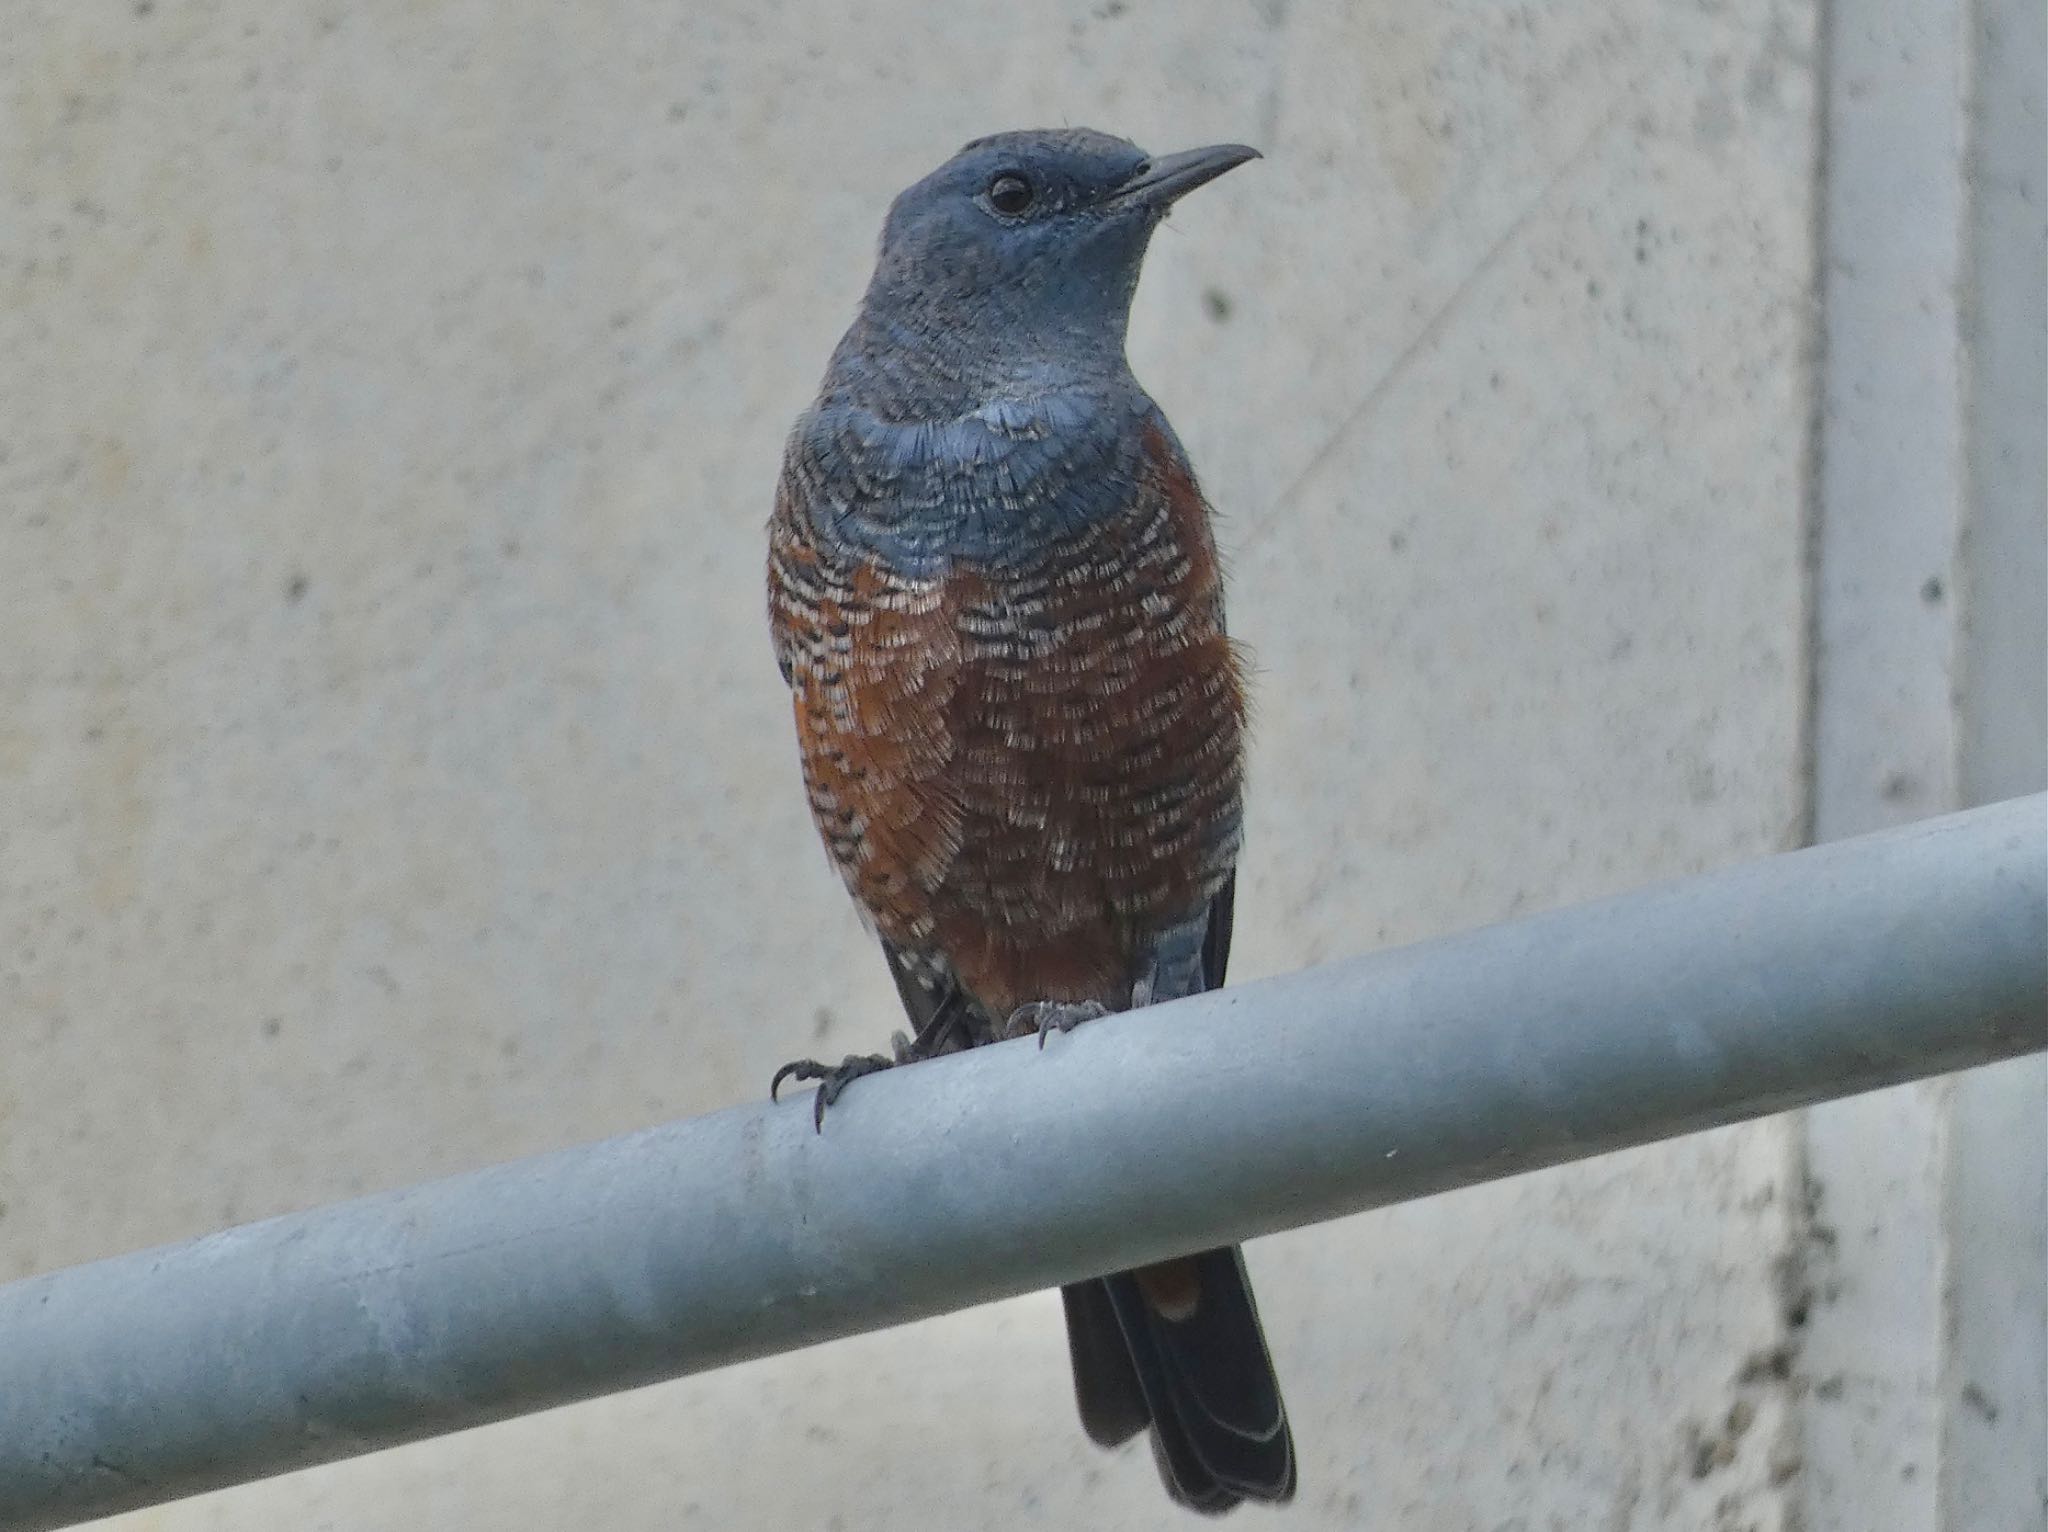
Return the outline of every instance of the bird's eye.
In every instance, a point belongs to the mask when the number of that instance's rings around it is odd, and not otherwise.
[[[999,213],[1008,216],[1021,215],[1031,207],[1035,199],[1035,192],[1030,182],[1022,176],[1013,172],[1007,172],[997,176],[990,184],[986,193],[989,204]]]

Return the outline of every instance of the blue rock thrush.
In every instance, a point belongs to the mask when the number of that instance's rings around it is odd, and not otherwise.
[[[791,1063],[775,1079],[818,1080],[817,1119],[852,1079],[880,1067],[1214,988],[1224,981],[1242,817],[1243,681],[1225,621],[1208,508],[1174,432],[1125,359],[1128,313],[1149,239],[1176,199],[1257,155],[1231,144],[1154,159],[1127,141],[1089,130],[1005,133],[973,142],[892,204],[866,299],[789,441],[770,526],[769,601],[774,649],[792,700],[810,806],[831,858],[878,934],[916,1036],[898,1039],[896,1055]],[[1112,1447],[1147,1427],[1169,1494],[1204,1512],[1292,1497],[1297,1479],[1287,1417],[1238,1249],[1223,1248],[1067,1287],[1064,1296],[1080,1417],[1093,1440]]]

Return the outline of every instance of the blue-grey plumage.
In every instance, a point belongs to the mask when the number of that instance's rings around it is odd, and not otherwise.
[[[1104,133],[1061,129],[981,138],[896,199],[885,223],[875,274],[812,405],[791,432],[770,529],[770,610],[777,660],[789,685],[811,808],[832,859],[879,935],[916,1032],[908,1057],[994,1040],[1022,1016],[1074,1017],[1167,999],[1222,983],[1242,822],[1243,693],[1206,506],[1173,430],[1131,373],[1124,349],[1131,300],[1149,238],[1176,198],[1255,155],[1232,144],[1159,159]],[[1202,1510],[1293,1494],[1293,1444],[1238,1253],[1222,1249],[1068,1289],[1069,1327],[1083,1421],[1097,1441],[1118,1441],[1149,1425],[1169,1491]],[[823,1078],[818,1110],[852,1077],[887,1060],[792,1066],[800,1078]]]

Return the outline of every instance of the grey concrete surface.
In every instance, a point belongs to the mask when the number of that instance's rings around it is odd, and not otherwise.
[[[2048,9],[2027,0],[1980,0],[1974,12],[1970,219],[1965,253],[1966,461],[1969,483],[1962,543],[1962,622],[1959,787],[1964,804],[1994,801],[2048,783],[2048,391],[2048,32]],[[2048,1292],[2048,1064],[2038,1061],[1974,1073],[1957,1081],[1945,1181],[1950,1381],[1942,1447],[1944,1526],[2048,1530]]]
[[[1838,12],[1828,40],[1823,268],[1824,359],[1817,539],[1814,830],[1821,839],[1861,832],[2041,782],[2048,645],[2042,637],[2048,485],[2043,476],[2041,7],[2007,0],[1882,3]],[[1810,1532],[2048,1530],[2048,1365],[2048,1073],[2035,1061],[1830,1105],[1806,1114],[1801,1148],[1804,1220],[1796,1269],[1809,1320],[1798,1336],[1803,1471],[1794,1484],[1801,1523]]]
[[[2048,8],[2022,0],[1979,0],[1971,20],[1970,215],[1964,253],[1964,324],[1968,494],[1962,541],[1962,693],[1960,700],[1960,796],[1965,803],[1990,803],[2048,781],[2048,387],[2048,110]],[[1950,1358],[1942,1456],[1945,1526],[2048,1530],[2048,1317],[2048,1064],[1977,1070],[1957,1081],[1946,1181]]]
[[[1964,256],[1963,316],[1967,495],[1961,559],[1963,575],[1959,790],[1964,803],[1985,803],[2023,794],[2048,779],[2048,552],[2048,301],[2048,152],[2048,8],[2021,0],[1979,0],[1973,12],[1969,219]]]
[[[1959,326],[1964,245],[1968,0],[1887,0],[1836,14],[1827,39],[1823,216],[1823,349],[1815,591],[1814,834],[1824,841],[1940,812],[1956,803],[1958,666],[1952,613],[1966,457]],[[1955,1082],[1942,1079],[1817,1108],[1806,1116],[1802,1174],[1811,1235],[1800,1279],[1810,1298],[1800,1341],[1803,1369],[1828,1385],[1824,1398],[1802,1395],[1800,1505],[1803,1528],[1818,1532],[1936,1527],[1943,1376],[1942,1163]]]
[[[876,1046],[895,1023],[881,967],[812,840],[761,618],[761,530],[780,443],[857,296],[886,198],[965,138],[998,126],[1085,121],[1160,147],[1242,137],[1270,157],[1186,206],[1157,244],[1131,340],[1135,365],[1172,414],[1222,515],[1235,625],[1258,657],[1253,791],[1235,974],[1250,976],[1793,845],[1809,824],[1808,604],[1821,156],[1816,10],[1803,3],[1081,5],[945,7],[341,5],[17,2],[0,46],[0,1275],[20,1274],[750,1098],[791,1053]],[[1786,1527],[1803,1477],[1792,1260],[1809,1234],[1795,1129],[1778,1120],[1260,1242],[1250,1257],[1302,1435],[1301,1526],[1471,1529]],[[1094,1454],[1073,1424],[1056,1303],[1044,1295],[135,1515],[128,1529],[1174,1526],[1143,1453]]]

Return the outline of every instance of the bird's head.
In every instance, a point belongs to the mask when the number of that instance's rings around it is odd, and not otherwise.
[[[1256,156],[1258,151],[1241,145],[1218,145],[1157,158],[1120,138],[1083,128],[1008,132],[976,140],[897,197],[884,224],[876,269],[856,331],[861,349],[924,353],[943,372],[1033,373],[1043,367],[1121,366],[1131,301],[1150,236],[1178,198]]]

